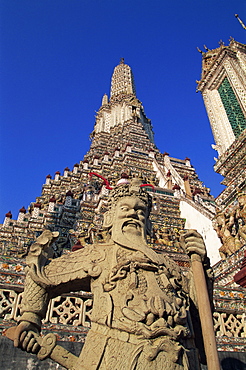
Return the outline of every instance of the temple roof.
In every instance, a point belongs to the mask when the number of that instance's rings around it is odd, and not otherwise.
[[[204,45],[204,47],[206,51],[205,52],[201,51],[198,47],[198,51],[202,54],[202,67],[201,80],[197,81],[198,85],[197,89],[198,91],[202,89],[205,81],[207,77],[208,79],[209,74],[213,69],[217,69],[222,60],[225,55],[229,53],[231,56],[235,57],[238,51],[245,53],[246,45],[234,40],[233,38],[230,38],[230,42],[228,46],[224,45],[224,44],[221,40],[219,43],[219,47],[211,50],[209,49]]]
[[[218,48],[210,50],[204,44],[205,52],[202,52],[198,47],[198,51],[202,54],[202,68],[201,81],[198,81],[198,83],[202,81],[207,75],[210,70],[214,67],[217,60],[225,53],[232,52],[230,53],[235,53],[239,50],[244,50],[245,52],[245,47],[246,45],[234,40],[231,36],[229,45],[227,47],[221,40],[219,43],[220,46]]]

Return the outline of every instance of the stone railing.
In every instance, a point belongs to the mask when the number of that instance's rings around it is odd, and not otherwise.
[[[214,326],[216,337],[226,336],[232,338],[232,337],[237,338],[246,338],[246,314],[236,314],[228,313],[214,312],[213,316],[214,322]]]
[[[86,327],[90,327],[90,323],[89,314],[92,308],[92,304],[93,302],[91,294],[85,293],[81,293],[81,294],[61,296],[55,298],[50,301],[47,311],[45,319],[43,321],[44,324],[53,324],[72,325],[76,327],[81,326]],[[6,320],[11,320],[18,321],[20,314],[20,307],[23,293],[18,293],[12,290],[4,289],[0,289],[0,319],[5,321]]]
[[[91,312],[93,302],[92,297],[89,293],[79,293],[77,294],[60,296],[55,298],[50,301],[45,319],[43,321],[44,325],[65,325],[67,330],[72,327],[83,327],[90,328],[90,310]],[[214,312],[213,316],[214,320],[214,326],[216,337],[242,338],[243,341],[246,337],[246,314],[236,314],[220,312]],[[22,293],[18,293],[12,290],[4,289],[0,289],[0,318],[2,321],[11,320],[17,321],[20,316],[20,306],[22,297]]]

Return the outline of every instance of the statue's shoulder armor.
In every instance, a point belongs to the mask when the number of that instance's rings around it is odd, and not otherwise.
[[[49,280],[55,280],[56,284],[59,284],[66,281],[71,280],[80,279],[84,278],[88,276],[95,277],[100,275],[101,271],[101,262],[105,260],[105,250],[97,245],[88,245],[78,250],[62,256],[58,258],[54,259],[44,268],[45,274]]]

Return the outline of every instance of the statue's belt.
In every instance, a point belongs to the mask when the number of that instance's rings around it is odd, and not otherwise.
[[[133,363],[138,357],[139,352],[145,351],[148,360],[150,361],[156,358],[157,354],[161,351],[165,351],[166,353],[170,353],[170,348],[172,348],[171,356],[174,363],[178,360],[179,354],[182,349],[183,348],[181,344],[177,342],[166,336],[159,338],[146,339],[140,336],[123,331],[114,328],[110,328],[104,325],[96,323],[92,323],[90,331],[94,332],[94,333],[103,335],[105,337],[115,339],[135,345],[136,350],[134,352],[136,356],[132,359]],[[132,369],[136,367],[131,367]]]
[[[111,328],[105,325],[93,322],[92,321],[90,331],[92,331],[95,333],[103,335],[109,338],[111,338],[137,345],[143,344],[156,345],[156,342],[159,342],[160,338],[157,337],[153,338],[145,338],[141,335],[134,334],[126,332],[126,331],[115,328]],[[169,340],[176,340],[173,338],[169,337]]]
[[[91,331],[104,335],[111,338],[121,340],[119,341],[128,342],[134,344],[138,344],[142,342],[147,340],[139,337],[139,336],[114,328],[109,328],[108,326],[92,322],[91,327]]]

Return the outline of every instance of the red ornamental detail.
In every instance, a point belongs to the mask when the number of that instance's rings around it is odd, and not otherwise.
[[[80,249],[84,248],[83,244],[82,246],[80,241],[79,239],[75,245],[74,244],[72,248],[72,252],[73,252]]]
[[[90,179],[93,175],[95,176],[102,179],[104,182],[103,184],[106,185],[106,189],[112,190],[113,189],[110,185],[107,179],[106,179],[102,176],[101,175],[94,172],[90,172],[89,175]]]
[[[121,176],[121,178],[128,179],[129,177],[129,175],[125,173],[122,173]]]
[[[175,184],[172,190],[180,190],[181,189],[179,185],[177,184]]]
[[[193,191],[193,195],[201,194],[202,192],[202,190],[198,188],[195,188],[194,193]]]
[[[151,184],[141,184],[140,187],[146,187],[147,186],[152,188],[153,190],[154,191],[155,191],[155,187]]]
[[[241,286],[245,288],[246,288],[246,249],[245,252],[244,257],[241,269],[234,277],[234,281]]]
[[[104,185],[106,185],[106,189],[112,190],[113,189],[110,185],[107,179],[106,179],[102,176],[101,175],[94,172],[90,172],[89,175],[90,179],[93,175],[100,178],[104,181]],[[143,187],[148,186],[152,188],[154,190],[155,190],[154,186],[151,184],[141,184],[140,187]]]

